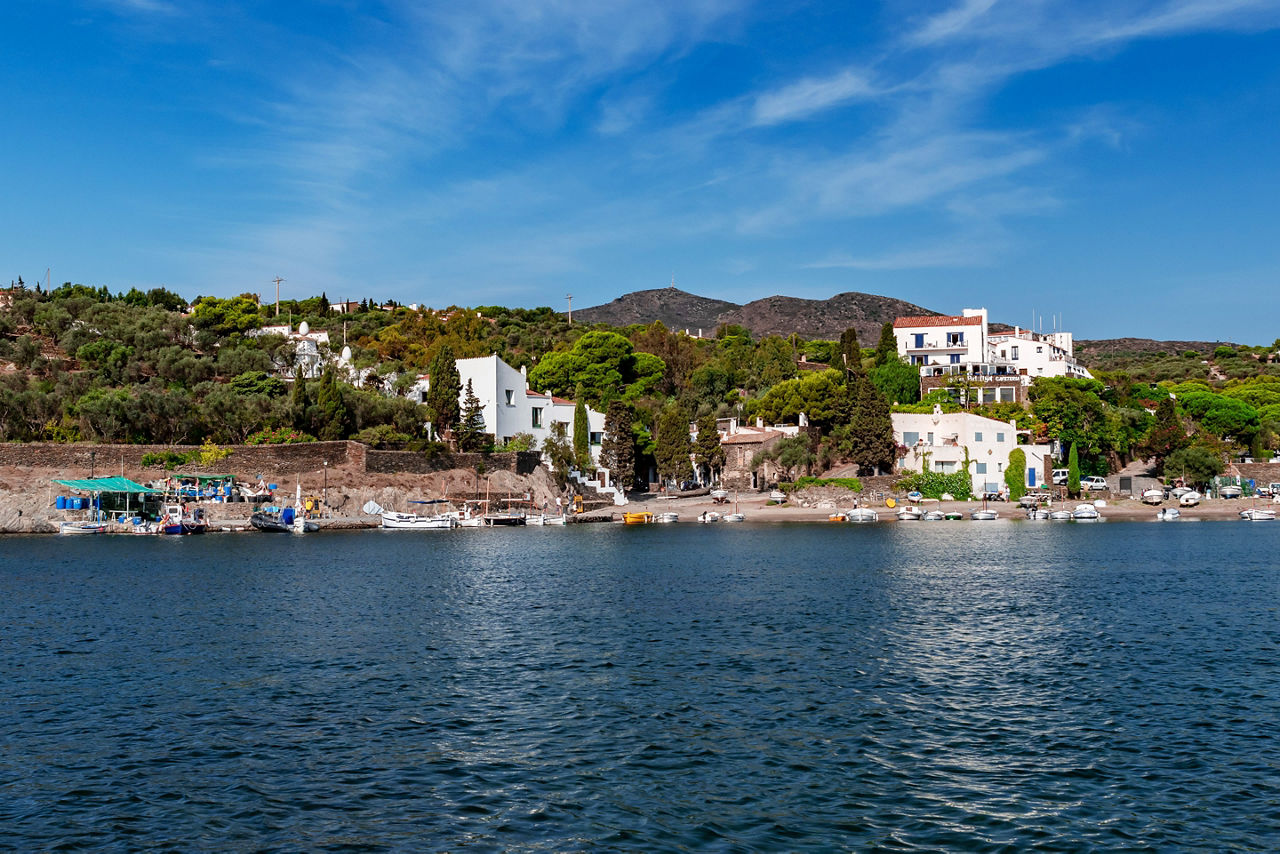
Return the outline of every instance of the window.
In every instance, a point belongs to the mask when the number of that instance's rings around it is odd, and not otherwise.
[[[928,432],[926,439],[926,444],[932,446],[934,443],[934,435],[932,432]]]
[[[1011,347],[1010,352],[1012,360],[1019,360],[1019,347]]]
[[[952,332],[947,334],[946,339],[948,347],[955,347],[964,346],[964,332]]]
[[[912,345],[916,348],[923,348],[925,335],[923,333],[913,334],[914,345]]]
[[[979,462],[975,464],[975,474],[987,474],[987,463],[983,462]]]
[[[950,364],[959,364],[961,360],[961,354],[955,353],[957,354],[950,354]]]
[[[1005,440],[1005,433],[1001,432],[996,432],[996,443],[1003,443]]]
[[[589,441],[590,445],[597,446],[602,444],[603,433],[594,431],[589,433]]]
[[[534,428],[542,428],[542,417],[543,409],[540,407],[536,407],[531,410],[531,426]]]
[[[1002,387],[998,389],[998,394],[999,402],[1015,402],[1015,390],[1010,387]]]
[[[975,432],[974,437],[974,442],[983,442],[983,432]]]
[[[981,390],[981,402],[985,404],[988,403],[996,403],[996,389],[992,388],[985,388]]]
[[[1039,354],[1043,354],[1043,346],[1037,346],[1036,349],[1036,353]]]
[[[1003,470],[1003,464],[1001,463],[997,463],[996,465],[997,469],[997,473],[1001,473]]]
[[[956,472],[956,461],[935,461],[935,471],[947,474]]]
[[[505,402],[507,406],[512,406],[514,398],[514,391],[511,389],[505,389]]]
[[[914,446],[918,443],[920,436],[919,432],[903,432],[903,444],[908,447]]]

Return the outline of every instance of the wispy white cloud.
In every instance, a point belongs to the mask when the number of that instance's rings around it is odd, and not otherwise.
[[[769,125],[806,118],[835,106],[854,100],[873,97],[879,93],[876,87],[862,74],[848,68],[831,76],[820,78],[807,78],[774,91],[762,94],[755,99],[751,123],[757,125]]]

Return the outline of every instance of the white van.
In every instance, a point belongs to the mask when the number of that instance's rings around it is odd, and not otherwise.
[[[1052,469],[1052,483],[1055,485],[1066,485],[1069,478],[1069,469],[1064,468],[1060,469]]]

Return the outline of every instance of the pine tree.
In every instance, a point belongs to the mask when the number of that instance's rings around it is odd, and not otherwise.
[[[451,348],[447,344],[441,346],[429,367],[429,385],[424,402],[434,430],[439,435],[452,428],[458,423],[460,413],[459,400],[461,393],[461,380]]]
[[[722,467],[725,460],[725,455],[717,428],[715,414],[709,413],[696,421],[697,437],[693,446],[694,461],[698,467],[707,469],[710,479],[714,482],[716,472]]]
[[[601,465],[610,471],[613,484],[617,487],[625,490],[633,484],[635,469],[635,442],[632,426],[632,415],[629,407],[624,401],[616,400],[610,403],[607,411],[601,453]]]
[[[474,392],[472,381],[468,379],[461,416],[455,432],[456,443],[459,450],[465,452],[475,452],[483,450],[488,443],[483,412],[479,399]]]
[[[589,433],[589,423],[587,409],[584,398],[583,388],[579,386],[577,390],[573,427],[573,444],[575,459],[578,470],[585,473],[594,470],[594,465],[590,456]]]
[[[875,363],[877,367],[884,365],[891,359],[896,357],[898,352],[896,337],[893,330],[893,325],[890,321],[882,325],[879,341],[875,353]]]

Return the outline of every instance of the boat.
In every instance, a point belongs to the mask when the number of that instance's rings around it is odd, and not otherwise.
[[[654,513],[646,511],[639,512],[624,512],[622,515],[622,520],[624,524],[632,525],[641,524],[650,524],[654,522]]]
[[[745,514],[738,512],[726,514],[721,518],[722,522],[732,523],[745,522]]]
[[[669,511],[656,514],[654,520],[655,522],[664,524],[677,523],[679,520],[679,513]]]
[[[168,535],[184,535],[203,534],[207,529],[207,523],[204,517],[204,510],[199,507],[188,513],[183,504],[164,504],[158,524],[160,534]]]
[[[458,523],[455,518],[445,515],[421,515],[410,513],[402,513],[391,511],[385,511],[381,516],[381,528],[388,529],[431,530],[440,529],[451,529],[457,527]]]
[[[900,508],[896,514],[898,521],[918,521],[922,518],[923,514],[919,507],[911,505],[905,505]]]
[[[1222,499],[1238,499],[1242,497],[1243,491],[1241,487],[1236,485],[1223,485],[1218,490],[1218,496]]]
[[[729,495],[726,489],[715,489],[710,491],[709,495],[715,504],[722,504],[727,502]]]
[[[972,510],[969,515],[971,520],[978,521],[993,521],[998,519],[998,512],[994,510],[985,508]]]
[[[1276,510],[1251,508],[1240,512],[1240,517],[1247,521],[1273,521],[1276,517]]]
[[[1169,508],[1163,508],[1157,511],[1156,518],[1160,521],[1175,521],[1180,519],[1180,511],[1176,508],[1171,507]]]
[[[963,514],[958,511],[948,511],[943,513],[945,521],[959,521],[963,520]]]
[[[568,518],[562,514],[554,515],[542,514],[542,524],[545,526],[565,526]]]
[[[1027,511],[1027,519],[1037,521],[1044,520],[1048,520],[1051,518],[1051,514],[1049,510],[1044,508],[1032,508]]]
[[[865,523],[878,522],[879,518],[878,513],[872,508],[857,507],[847,511],[848,521],[855,523]]]
[[[106,523],[99,521],[64,521],[60,523],[59,530],[59,534],[70,535],[103,534],[106,530]]]
[[[769,494],[769,499],[776,503],[784,503],[787,498],[786,494],[780,490],[774,489]]]
[[[946,519],[946,514],[938,510],[931,510],[924,513],[921,518],[924,521],[942,521]]]
[[[719,522],[721,519],[721,514],[715,511],[705,511],[696,518],[699,523],[710,523]]]
[[[912,491],[907,493],[907,499],[914,503],[919,503],[923,499],[923,495],[918,491]]]
[[[1143,491],[1141,498],[1143,503],[1155,506],[1162,504],[1164,500],[1164,492],[1162,489],[1154,488]]]
[[[506,526],[524,526],[526,522],[525,514],[521,511],[508,510],[502,512],[485,514],[481,520],[485,527]]]
[[[1097,521],[1101,518],[1096,506],[1092,504],[1078,504],[1072,512],[1072,518],[1076,521]]]
[[[1071,511],[1063,509],[1050,511],[1049,518],[1052,521],[1071,521],[1074,517]]]
[[[1199,504],[1202,496],[1195,490],[1186,492],[1180,496],[1179,501],[1180,506],[1185,507],[1193,507]]]
[[[272,533],[313,533],[319,530],[318,522],[306,519],[292,507],[277,508],[267,507],[253,513],[250,517],[250,525],[257,530]]]

